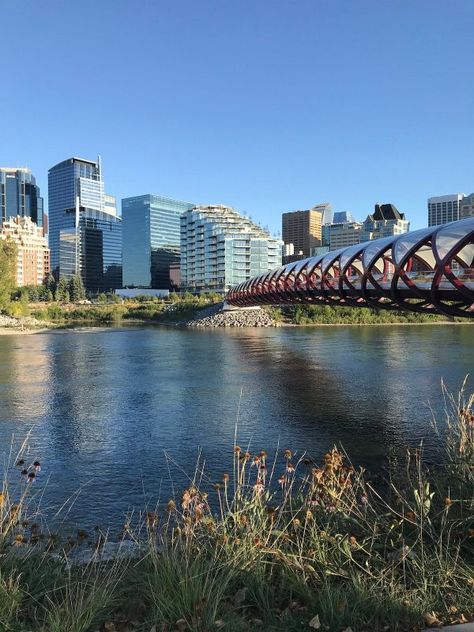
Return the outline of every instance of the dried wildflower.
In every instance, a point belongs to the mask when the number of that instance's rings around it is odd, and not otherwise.
[[[5,494],[2,492],[0,492],[0,507],[2,507],[4,505],[5,501]]]
[[[366,493],[363,493],[360,498],[360,501],[362,505],[367,505],[368,503],[368,497]]]
[[[241,447],[237,445],[234,448],[234,453],[236,454],[240,454],[241,450]]]
[[[212,485],[214,489],[218,491],[219,490],[221,489],[221,484],[219,483],[213,483]]]
[[[416,517],[414,513],[410,511],[409,511],[405,513],[405,518],[410,521],[413,522],[415,521]]]
[[[292,458],[292,454],[291,450],[287,449],[284,452],[284,458],[288,460]]]
[[[313,520],[313,515],[311,511],[309,510],[307,510],[305,516],[306,521],[309,522]]]
[[[24,528],[27,528],[29,524],[29,521],[28,520],[24,520],[21,522],[21,526]]]
[[[453,501],[452,500],[450,497],[445,497],[444,502],[444,504],[446,508],[450,506],[451,505]]]
[[[227,483],[229,480],[229,475],[228,473],[224,473],[222,479],[224,483]]]
[[[26,469],[22,469],[21,472],[21,476],[25,478],[28,476],[28,470]]]
[[[260,456],[263,460],[264,459],[267,457],[267,452],[265,450],[261,450],[260,452]]]
[[[258,455],[254,457],[252,462],[252,466],[255,466],[259,464],[261,459],[262,458]]]
[[[146,522],[149,527],[154,528],[157,526],[158,522],[158,514],[155,512],[147,512],[146,515]]]
[[[20,534],[17,534],[14,539],[15,544],[25,544],[27,543],[27,539],[24,535]]]
[[[357,541],[356,537],[352,535],[349,539],[349,543],[351,546],[355,546],[357,545]]]
[[[251,459],[251,454],[249,452],[245,452],[242,458],[243,458],[243,460],[247,462],[248,461]]]
[[[174,500],[172,499],[170,499],[167,504],[166,510],[170,513],[176,509],[176,504]]]
[[[282,487],[285,485],[286,481],[286,476],[283,475],[279,477],[278,482]]]
[[[272,517],[274,516],[276,512],[276,508],[271,506],[267,506],[265,510],[268,515]]]
[[[34,472],[30,472],[29,474],[28,472],[28,482],[30,483],[34,482],[36,475]]]
[[[20,467],[24,466],[25,463],[24,459],[20,459],[16,464],[17,467]]]
[[[291,473],[295,472],[295,468],[294,464],[290,463],[288,463],[287,466],[287,472]]]
[[[41,465],[39,461],[37,459],[33,464],[34,467],[37,472],[39,472],[41,469]]]
[[[263,480],[258,480],[256,484],[255,484],[253,488],[256,494],[260,495],[264,490],[265,489],[264,484],[262,481]]]

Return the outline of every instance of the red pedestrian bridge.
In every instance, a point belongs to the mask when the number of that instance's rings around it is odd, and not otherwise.
[[[291,263],[248,280],[230,289],[225,299],[228,303],[237,307],[290,304],[324,304],[406,310],[427,313],[443,313],[451,316],[474,317],[474,216],[451,223],[361,243],[324,254]]]

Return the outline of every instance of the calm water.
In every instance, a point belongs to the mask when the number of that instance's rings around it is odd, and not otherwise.
[[[63,515],[68,523],[76,522],[86,526],[120,524],[128,509],[167,500],[174,487],[178,492],[192,473],[200,452],[211,480],[229,467],[236,421],[239,443],[253,450],[283,448],[309,452],[317,458],[336,442],[342,442],[354,462],[378,469],[391,452],[400,453],[424,439],[429,453],[436,453],[436,440],[431,430],[428,404],[442,413],[441,378],[455,391],[474,366],[474,326],[463,326],[286,328],[276,330],[190,331],[159,328],[51,333],[41,335],[0,337],[0,449],[3,466],[12,441],[16,448],[28,434],[29,457],[42,460],[43,469],[34,489],[43,495],[42,506],[49,514],[72,496]],[[19,473],[9,468],[9,475],[17,479]]]

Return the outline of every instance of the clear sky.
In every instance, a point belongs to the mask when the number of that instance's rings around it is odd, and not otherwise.
[[[0,166],[30,166],[47,200],[47,169],[72,155],[93,159],[101,153],[107,192],[121,197],[153,193],[197,203],[229,203],[274,230],[280,229],[282,212],[329,201],[335,210],[349,210],[363,220],[377,202],[392,202],[412,220],[412,229],[427,225],[426,198],[432,195],[474,191],[474,0],[87,0],[0,0],[0,56],[2,69],[0,87]]]

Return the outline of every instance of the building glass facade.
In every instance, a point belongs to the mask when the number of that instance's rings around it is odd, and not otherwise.
[[[0,227],[4,221],[12,217],[28,217],[39,227],[44,228],[44,220],[43,199],[40,194],[40,190],[30,169],[24,168],[0,168]]]
[[[91,161],[73,157],[53,166],[48,173],[49,225],[49,240],[51,252],[51,268],[57,278],[69,278],[74,274],[80,274],[87,292],[109,291],[122,286],[122,262],[121,258],[122,238],[122,223],[120,218],[113,214],[113,208],[106,206],[106,198],[102,176],[100,159]]]
[[[181,216],[181,288],[196,293],[207,291],[225,292],[231,287],[265,271],[281,265],[282,241],[271,237],[268,233],[249,219],[238,214],[234,209],[224,206],[200,206],[188,211]]]
[[[193,204],[155,195],[148,194],[140,196],[122,199],[123,239],[123,281],[124,287],[135,287],[159,289],[172,289],[175,285],[169,273],[180,261],[180,218],[182,213],[194,207]]]

